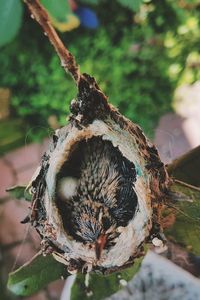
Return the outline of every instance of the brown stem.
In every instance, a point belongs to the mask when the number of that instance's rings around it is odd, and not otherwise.
[[[49,17],[47,12],[44,7],[40,4],[39,0],[24,0],[24,1],[27,5],[31,13],[31,17],[36,19],[36,21],[40,24],[44,31],[44,34],[47,35],[50,41],[57,53],[59,57],[61,62],[61,66],[63,67],[65,71],[68,71],[75,81],[78,84],[80,77],[80,72],[79,67],[76,63],[75,59],[71,53],[66,49],[63,43],[60,39],[58,35],[52,25],[51,25]]]

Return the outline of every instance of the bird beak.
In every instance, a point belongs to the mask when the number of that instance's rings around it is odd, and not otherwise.
[[[96,242],[95,247],[96,254],[96,258],[99,260],[101,256],[102,251],[105,247],[107,240],[107,235],[103,234],[101,235],[100,235]]]

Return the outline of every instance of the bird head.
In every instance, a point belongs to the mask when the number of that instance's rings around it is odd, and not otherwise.
[[[98,261],[101,257],[103,250],[109,250],[115,243],[115,239],[119,235],[116,230],[117,226],[115,219],[112,216],[108,208],[98,202],[86,200],[79,204],[74,206],[71,215],[69,219],[70,224],[67,224],[67,227],[71,236],[78,241],[88,246],[95,251],[96,258]]]

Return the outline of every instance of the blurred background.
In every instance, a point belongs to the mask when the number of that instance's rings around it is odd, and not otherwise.
[[[141,126],[147,136],[151,138],[158,147],[162,160],[166,163],[194,147],[200,144],[200,0],[80,0],[57,0],[40,0],[47,9],[52,22],[66,46],[75,57],[82,71],[94,76],[111,103],[117,107],[123,114]],[[17,299],[5,291],[5,284],[8,272],[27,261],[38,249],[38,238],[30,228],[19,223],[27,215],[28,204],[13,199],[4,191],[7,187],[17,184],[27,184],[48,144],[48,139],[54,130],[66,124],[70,102],[76,95],[75,83],[64,71],[51,45],[39,26],[32,20],[26,8],[20,0],[0,0],[0,7],[0,171],[0,278],[1,282],[0,289],[1,299]],[[63,283],[58,281],[38,295],[28,299],[58,299]]]

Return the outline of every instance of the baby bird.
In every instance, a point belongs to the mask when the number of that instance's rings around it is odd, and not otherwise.
[[[63,165],[62,169],[57,178],[57,204],[62,214],[63,224],[66,231],[73,239],[84,244],[88,244],[95,251],[97,259],[100,259],[103,250],[109,250],[115,243],[115,239],[120,235],[117,229],[120,226],[125,227],[133,217],[137,207],[137,196],[134,190],[134,184],[136,180],[136,172],[134,164],[124,157],[122,155],[118,148],[114,147],[110,141],[106,141],[99,137],[94,137],[86,141],[81,142],[74,151],[70,163]]]

